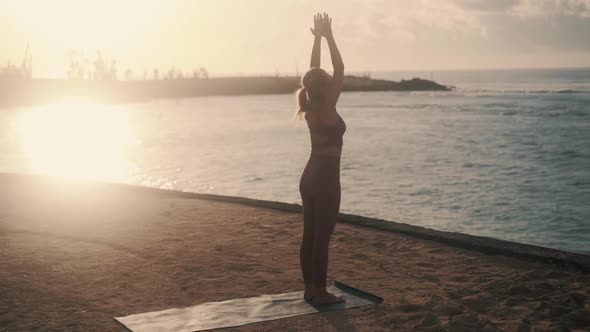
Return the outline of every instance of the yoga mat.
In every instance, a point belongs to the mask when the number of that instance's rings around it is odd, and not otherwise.
[[[333,286],[328,287],[329,292],[345,298],[347,302],[315,307],[303,299],[303,291],[293,292],[280,294],[262,295],[255,297],[233,299],[217,302],[209,302],[183,308],[175,308],[145,313],[135,314],[123,317],[114,318],[130,330],[135,332],[148,331],[201,331],[211,329],[240,326],[248,324],[314,313],[344,309],[372,304],[381,303],[384,299],[336,281]]]

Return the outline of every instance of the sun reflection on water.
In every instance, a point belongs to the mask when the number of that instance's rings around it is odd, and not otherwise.
[[[34,173],[72,178],[110,181],[127,182],[132,175],[134,168],[131,158],[131,148],[138,142],[129,117],[129,110],[124,106],[103,105],[81,102],[71,102],[33,108],[23,114],[17,119],[16,127],[21,143],[21,147],[29,162],[29,171]]]

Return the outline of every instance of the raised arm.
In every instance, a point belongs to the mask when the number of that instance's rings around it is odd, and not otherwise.
[[[321,58],[321,41],[322,35],[319,26],[321,23],[321,16],[318,12],[318,14],[314,15],[314,28],[309,28],[314,36],[314,42],[312,50],[310,65],[310,68],[316,67],[320,68]]]
[[[332,79],[328,88],[326,99],[327,104],[332,107],[336,105],[338,99],[341,91],[344,77],[344,64],[332,33],[331,24],[332,21],[326,13],[322,18],[322,31],[327,40],[331,56],[332,65],[334,70]]]

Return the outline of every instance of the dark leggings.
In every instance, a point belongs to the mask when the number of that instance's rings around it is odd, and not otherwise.
[[[304,283],[316,287],[327,287],[328,252],[330,239],[335,227],[340,205],[341,193],[339,170],[340,170],[340,157],[315,156],[311,155],[301,177],[299,188],[302,199],[304,226],[303,237],[300,248],[300,261]]]

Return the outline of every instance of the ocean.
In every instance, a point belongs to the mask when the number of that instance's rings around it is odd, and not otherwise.
[[[581,253],[590,254],[590,69],[401,72],[374,72],[373,77],[399,80],[420,77],[455,86],[452,92],[345,92],[340,97],[338,111],[347,123],[341,165],[342,202],[340,211],[436,229],[490,237]],[[118,105],[97,105],[81,101],[52,105],[0,110],[0,172],[35,173],[119,182],[184,191],[239,196],[301,204],[297,183],[311,151],[306,123],[294,121],[295,95],[259,95],[164,100]]]

